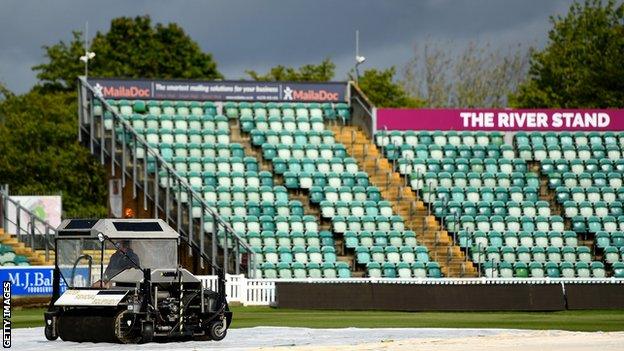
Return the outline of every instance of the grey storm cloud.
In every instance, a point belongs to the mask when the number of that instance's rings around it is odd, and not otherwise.
[[[82,30],[88,20],[91,36],[97,31],[107,31],[112,18],[123,16],[150,15],[155,22],[175,22],[181,25],[204,50],[213,54],[218,63],[218,69],[231,79],[246,78],[245,69],[264,71],[277,64],[297,66],[330,58],[337,64],[337,79],[343,79],[352,67],[354,59],[354,31],[360,29],[360,50],[367,60],[363,68],[383,68],[404,65],[413,53],[414,46],[424,42],[440,40],[460,44],[470,42],[488,42],[494,47],[508,47],[512,45],[540,46],[545,42],[550,25],[548,16],[565,14],[572,0],[410,0],[400,1],[356,0],[328,0],[202,1],[196,0],[160,1],[23,0],[2,0],[0,4],[0,81],[17,93],[26,92],[37,81],[31,66],[44,61],[42,46],[71,40],[71,30]]]

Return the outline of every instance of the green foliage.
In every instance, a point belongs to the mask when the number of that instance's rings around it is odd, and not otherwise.
[[[0,184],[9,183],[12,193],[29,194],[62,193],[63,199],[64,217],[101,217],[107,214],[106,204],[107,186],[105,171],[85,147],[77,142],[77,111],[76,92],[77,76],[84,74],[84,64],[77,59],[84,54],[83,38],[81,32],[74,32],[71,41],[44,47],[46,62],[33,68],[37,72],[41,84],[23,96],[14,96],[0,86],[0,148]],[[113,19],[109,32],[95,34],[90,50],[97,54],[89,65],[90,76],[111,77],[176,78],[189,79],[198,78],[211,79],[222,78],[211,55],[203,52],[196,43],[176,24],[152,24],[148,16],[132,18],[124,17]]]
[[[0,82],[0,100],[4,100],[5,98],[10,97],[14,95],[5,85]]]
[[[566,16],[550,17],[554,27],[549,31],[549,42],[543,50],[532,53],[529,77],[512,100],[515,106],[528,108],[547,107],[577,108],[582,107],[593,108],[624,107],[624,66],[621,61],[624,56],[624,4],[616,5],[616,1],[587,0],[582,4],[574,2]]]
[[[89,217],[106,215],[106,180],[105,171],[90,154],[88,149],[80,145],[77,140],[77,103],[74,93],[43,94],[37,90],[20,96],[9,96],[0,103],[0,150],[3,150],[0,159],[0,184],[9,184],[12,193],[23,194],[62,194],[63,198],[64,217]]]
[[[109,31],[105,33],[97,32],[89,49],[97,55],[89,64],[89,75],[97,77],[155,78],[212,79],[222,78],[211,55],[202,51],[198,44],[189,37],[180,26],[174,23],[152,25],[149,15],[135,18],[123,17],[113,19]],[[84,64],[77,59],[85,53],[82,32],[74,32],[72,41],[68,43],[63,41],[51,46],[44,46],[47,62],[34,67],[45,91],[75,91],[77,77],[84,74]]]
[[[410,97],[399,83],[394,82],[395,68],[392,67],[384,70],[371,69],[364,71],[363,75],[358,80],[358,86],[375,106],[380,107],[422,107],[423,103],[415,98]]]
[[[325,59],[319,65],[307,64],[302,66],[297,69],[280,65],[273,67],[265,74],[260,74],[252,70],[247,70],[246,72],[253,80],[260,81],[282,81],[305,82],[323,82],[331,80],[334,77],[335,65],[330,59]]]

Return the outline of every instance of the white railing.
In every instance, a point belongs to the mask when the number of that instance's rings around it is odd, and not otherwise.
[[[226,277],[226,293],[229,302],[239,302],[246,306],[253,305],[268,305],[275,301],[275,282],[280,280],[260,279],[248,279],[241,275],[228,275]],[[212,275],[206,276],[196,276],[201,280],[204,287],[213,290],[217,290],[217,276]]]
[[[624,279],[612,277],[606,278],[484,278],[397,278],[354,278],[342,279],[325,278],[315,279],[311,278],[301,279],[248,279],[241,275],[226,275],[226,282],[227,298],[229,302],[238,302],[246,306],[257,305],[269,305],[275,302],[275,282],[317,283],[363,283],[399,284],[454,285],[497,284],[624,284]],[[211,275],[197,276],[202,282],[203,286],[213,290],[217,290],[217,276]]]

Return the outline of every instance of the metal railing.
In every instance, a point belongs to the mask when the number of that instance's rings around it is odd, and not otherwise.
[[[350,102],[352,111],[351,124],[361,127],[370,138],[374,137],[375,128],[374,107],[373,105],[355,83],[350,80],[348,88]]]
[[[0,223],[5,232],[16,235],[18,240],[29,246],[33,251],[37,249],[44,249],[46,262],[50,259],[50,250],[54,247],[53,238],[56,233],[56,229],[47,222],[36,215],[23,206],[17,201],[11,199],[8,191],[8,187],[0,187],[0,216],[2,220]],[[11,205],[15,210],[14,217],[9,210]],[[16,231],[8,232],[12,225]]]
[[[211,258],[211,266],[214,273],[220,248],[222,259],[222,269],[227,273],[239,274],[246,264],[247,275],[252,278],[255,274],[256,259],[252,249],[234,230],[231,225],[223,220],[188,182],[177,174],[172,165],[161,156],[157,149],[152,146],[134,129],[130,123],[118,114],[106,100],[96,93],[94,89],[84,78],[80,76],[78,93],[79,119],[78,127],[79,141],[88,146],[92,154],[97,157],[103,166],[109,161],[111,176],[120,177],[123,189],[127,181],[131,179],[133,199],[137,199],[141,190],[143,197],[143,206],[146,211],[151,210],[154,218],[161,218],[171,225],[192,244],[197,244],[201,251]],[[200,265],[204,269],[204,259],[199,257]],[[210,254],[206,253],[207,244],[210,244]],[[206,242],[206,234],[210,235],[210,243]],[[189,246],[189,256],[195,255]],[[219,233],[223,234],[223,239],[220,244]],[[161,179],[160,172],[164,172],[165,179]]]

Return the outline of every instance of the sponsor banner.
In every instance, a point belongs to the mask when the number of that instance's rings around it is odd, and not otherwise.
[[[58,300],[55,302],[55,306],[117,306],[129,291],[122,291],[108,290],[104,291],[98,290],[68,290],[60,296]]]
[[[52,227],[56,228],[61,224],[62,204],[62,200],[61,196],[10,196],[11,199],[16,202],[42,220],[49,223]],[[17,208],[13,203],[8,202],[7,207],[7,214],[9,218],[7,232],[12,233],[30,233],[31,231],[28,214],[24,211],[19,212],[20,231],[16,226],[18,213]],[[45,228],[43,224],[36,221],[35,224],[36,229],[34,234],[45,234]]]
[[[300,102],[341,102],[346,100],[347,83],[341,82],[317,83],[265,82],[243,81],[193,81],[171,80],[138,80],[104,79],[89,78],[89,83],[94,89],[97,94],[105,98],[116,99],[150,99],[232,101],[287,101]]]
[[[500,131],[624,131],[624,109],[466,109],[409,109],[381,108],[376,111],[376,130],[449,130]]]
[[[11,292],[13,296],[46,296],[52,294],[52,287],[54,266],[13,266],[9,267],[0,267],[0,281],[11,281]],[[87,280],[88,272],[88,267],[77,267],[74,276],[74,283],[78,286],[83,286]],[[66,289],[66,285],[62,277],[60,280],[60,288],[62,294]]]

